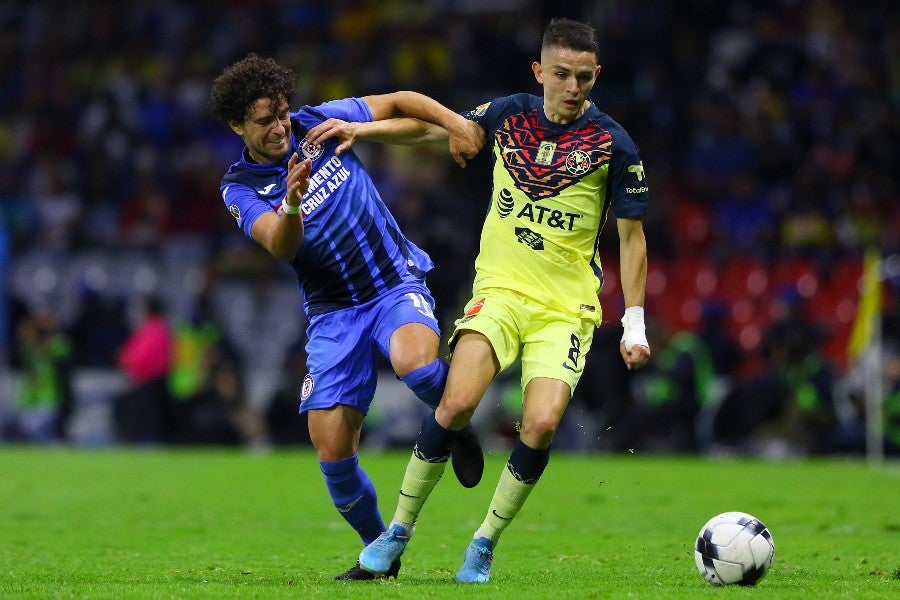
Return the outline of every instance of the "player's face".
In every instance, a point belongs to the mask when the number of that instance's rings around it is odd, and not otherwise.
[[[550,121],[563,124],[569,123],[580,117],[589,105],[587,99],[601,68],[597,63],[594,52],[584,52],[556,46],[552,46],[541,53],[541,61],[533,63],[532,68],[537,81],[542,84],[544,92],[544,111]]]
[[[285,157],[289,150],[291,129],[287,99],[282,98],[276,103],[267,98],[260,98],[252,105],[250,113],[243,123],[231,125],[232,129],[241,136],[248,149],[251,158],[259,163],[274,163],[279,162]]]

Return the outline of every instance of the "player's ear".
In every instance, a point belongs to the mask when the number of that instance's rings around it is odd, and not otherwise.
[[[543,84],[543,74],[541,62],[535,61],[532,64],[532,68],[535,78],[537,82]]]
[[[234,122],[229,122],[228,124],[231,129],[239,136],[243,136],[244,128],[242,123]]]

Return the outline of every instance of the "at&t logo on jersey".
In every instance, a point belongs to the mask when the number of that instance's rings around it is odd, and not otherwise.
[[[497,207],[498,215],[502,218],[508,217],[515,205],[511,192],[508,189],[504,188],[500,190],[497,201]]]
[[[300,146],[300,150],[304,157],[314,160],[322,155],[324,149],[322,145],[315,145],[310,143],[305,139],[303,139]]]

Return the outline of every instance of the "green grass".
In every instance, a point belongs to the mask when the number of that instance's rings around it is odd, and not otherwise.
[[[449,471],[425,507],[398,581],[334,583],[330,577],[353,564],[360,542],[331,506],[313,453],[304,450],[258,455],[242,451],[176,451],[80,450],[0,447],[0,598],[628,598],[900,598],[900,469],[896,463],[874,468],[857,461],[764,462],[622,455],[553,455],[546,474],[498,546],[490,584],[463,586],[451,582],[469,539],[481,520],[505,456],[489,455],[485,480],[474,490],[461,489]],[[756,588],[713,588],[700,577],[693,563],[692,544],[699,528],[710,516],[730,509],[752,513],[769,526],[777,549],[772,571]],[[408,453],[367,453],[362,461],[381,492],[380,504],[389,519]]]

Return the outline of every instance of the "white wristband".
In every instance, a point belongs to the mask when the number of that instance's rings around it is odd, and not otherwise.
[[[649,344],[646,337],[646,331],[644,317],[644,308],[640,306],[633,306],[626,308],[621,321],[623,327],[623,334],[621,342],[624,342],[626,351],[630,352],[635,345],[640,345],[649,348]]]
[[[283,214],[294,215],[300,214],[300,207],[291,205],[287,203],[286,198],[282,200],[281,207]]]

